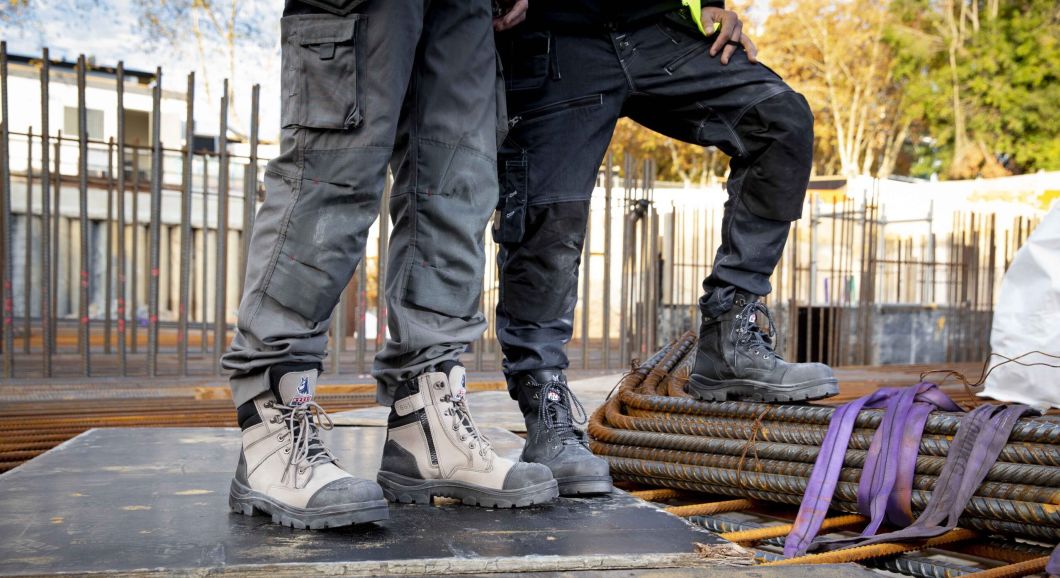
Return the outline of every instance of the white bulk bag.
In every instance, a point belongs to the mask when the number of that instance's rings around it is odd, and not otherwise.
[[[1017,253],[1003,279],[994,315],[991,337],[992,352],[1012,358],[1037,350],[1052,355],[1060,355],[1060,202],[1055,204]],[[1023,403],[1041,409],[1049,407],[1060,408],[1060,369],[1043,365],[1028,367],[1014,363],[1006,363],[992,371],[987,378],[984,390],[978,395],[1002,401]],[[1026,364],[1039,363],[1060,365],[1060,359],[1033,353],[1019,360]],[[996,356],[991,359],[991,365],[1002,363],[1006,360]]]

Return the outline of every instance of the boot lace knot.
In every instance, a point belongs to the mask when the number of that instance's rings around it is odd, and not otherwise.
[[[731,331],[731,337],[737,345],[741,345],[756,356],[762,356],[768,359],[775,357],[779,358],[774,349],[773,343],[776,335],[776,327],[769,309],[762,303],[758,301],[752,301],[743,306],[737,315]],[[757,316],[760,312],[768,321],[766,331],[759,325]]]
[[[287,424],[287,430],[279,434],[278,439],[283,442],[289,437],[293,437],[285,451],[288,455],[286,467],[280,482],[285,483],[295,466],[299,475],[319,465],[333,462],[337,460],[319,437],[319,430],[331,430],[334,425],[332,420],[320,405],[313,400],[292,407],[274,402],[272,407],[280,412],[275,421]],[[311,472],[308,477],[300,483],[297,474],[295,478],[295,488],[305,487],[313,476]]]
[[[539,431],[538,436],[543,431],[560,439],[564,445],[587,444],[584,434],[574,426],[587,424],[587,414],[583,406],[570,389],[567,383],[562,380],[551,380],[542,385],[539,394],[538,420],[545,428]]]

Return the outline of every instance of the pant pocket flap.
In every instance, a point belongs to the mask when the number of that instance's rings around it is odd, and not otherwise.
[[[321,44],[346,42],[351,40],[355,34],[357,22],[360,16],[341,19],[319,19],[309,20],[303,23],[300,32],[299,44],[304,46]]]

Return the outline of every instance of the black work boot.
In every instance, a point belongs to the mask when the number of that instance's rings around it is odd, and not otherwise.
[[[559,493],[563,496],[610,493],[612,487],[608,462],[589,451],[587,435],[575,427],[575,410],[579,415],[577,425],[585,424],[586,415],[583,407],[569,388],[562,370],[547,369],[514,374],[508,377],[509,388],[514,390],[527,427],[527,437],[521,457],[523,461],[543,464],[549,468],[559,485]]]
[[[820,363],[789,363],[776,354],[773,347],[775,328],[768,309],[759,301],[757,296],[737,291],[732,308],[712,318],[704,316],[699,333],[699,342],[693,371],[688,384],[688,392],[697,399],[705,401],[724,401],[728,399],[768,402],[806,401],[829,397],[838,394],[837,381],[829,367]],[[768,323],[768,332],[763,331],[756,320],[760,312]]]

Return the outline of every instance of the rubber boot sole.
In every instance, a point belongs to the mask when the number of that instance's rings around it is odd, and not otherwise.
[[[701,401],[719,401],[736,400],[768,403],[810,401],[831,397],[838,393],[837,379],[833,377],[816,379],[796,384],[781,386],[747,379],[714,380],[698,374],[692,374],[687,389],[689,394]]]
[[[259,492],[254,491],[237,480],[233,479],[230,487],[229,504],[232,511],[248,516],[253,516],[256,511],[271,515],[273,523],[298,529],[315,529],[334,528],[380,521],[389,519],[389,509],[386,499],[335,505],[319,508],[297,508],[283,504]]]
[[[583,495],[606,494],[611,493],[613,486],[612,478],[609,476],[565,476],[556,479],[560,496],[578,496]]]
[[[457,499],[466,505],[495,508],[516,508],[551,502],[559,496],[558,484],[555,479],[523,488],[507,490],[495,490],[455,480],[425,480],[406,477],[392,472],[380,471],[377,477],[377,483],[382,487],[385,498],[391,502],[406,503],[430,504],[433,497],[443,497]]]

